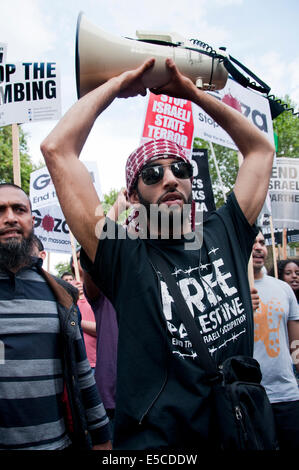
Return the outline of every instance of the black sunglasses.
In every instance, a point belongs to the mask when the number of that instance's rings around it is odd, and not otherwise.
[[[159,164],[145,167],[141,172],[139,176],[141,176],[143,181],[146,185],[152,185],[157,183],[163,179],[164,173],[164,168],[170,167],[173,174],[176,178],[183,179],[187,179],[192,177],[193,173],[193,168],[191,164],[187,162],[181,161],[177,161],[179,162],[174,162],[170,164],[166,165]]]

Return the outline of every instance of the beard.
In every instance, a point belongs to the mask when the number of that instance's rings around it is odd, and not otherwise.
[[[5,242],[0,242],[0,267],[5,268],[9,270],[16,269],[30,264],[31,260],[32,252],[34,244],[33,231],[32,231],[27,238],[22,238],[21,241],[15,238],[11,238]]]
[[[189,217],[190,210],[184,210],[175,205],[168,208],[161,208],[161,201],[166,194],[170,194],[173,192],[177,192],[175,189],[164,192],[155,204],[144,198],[137,187],[136,191],[139,199],[139,203],[146,209],[146,213],[147,221],[142,221],[149,229],[149,233],[159,233],[162,238],[169,238],[168,236],[176,238],[180,238],[182,234],[182,229],[185,222]],[[192,191],[191,191],[187,200],[181,193],[185,209],[189,203],[191,210],[192,197]],[[152,215],[153,213],[157,216],[156,217]]]

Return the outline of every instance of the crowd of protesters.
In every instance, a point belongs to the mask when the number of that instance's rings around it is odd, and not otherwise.
[[[4,352],[0,367],[0,449],[37,449],[41,450],[86,449],[102,450],[195,449],[203,451],[221,449],[210,399],[210,386],[195,354],[163,275],[155,264],[153,253],[158,254],[167,264],[196,322],[210,353],[217,365],[233,355],[256,356],[260,361],[266,390],[273,404],[281,448],[298,448],[299,440],[299,393],[291,363],[299,343],[298,281],[298,262],[288,261],[282,272],[283,281],[261,275],[265,252],[258,246],[259,233],[255,223],[265,200],[272,167],[274,149],[263,133],[240,113],[199,89],[179,71],[171,59],[165,60],[169,81],[162,87],[151,92],[189,100],[198,105],[231,136],[244,158],[232,192],[224,206],[211,214],[203,225],[201,236],[194,232],[192,220],[192,166],[184,149],[174,142],[163,139],[147,141],[130,154],[126,166],[126,191],[121,193],[116,209],[106,217],[89,175],[79,156],[95,121],[116,98],[127,98],[147,94],[142,80],[155,64],[151,58],[141,66],[111,79],[76,102],[42,143],[41,148],[67,222],[81,248],[70,262],[70,272],[65,272],[58,280],[42,268],[42,250],[33,234],[34,219],[29,199],[22,189],[12,184],[0,184],[0,300],[1,342]],[[253,249],[256,286],[254,307],[248,281],[247,266]],[[134,229],[117,223],[119,213],[130,206],[134,208]],[[277,306],[272,310],[271,296],[261,282],[279,282],[273,294]],[[273,372],[272,360],[283,352],[283,359]],[[151,212],[153,206],[160,208],[156,219]],[[80,279],[76,279],[74,266],[77,262]],[[99,156],[99,167],[104,167],[104,156]]]

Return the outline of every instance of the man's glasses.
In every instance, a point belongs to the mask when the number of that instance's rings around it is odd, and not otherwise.
[[[187,162],[181,161],[177,161],[179,162],[174,162],[170,164],[166,165],[159,164],[145,167],[141,172],[140,175],[143,181],[147,185],[152,185],[157,183],[163,179],[164,173],[164,168],[169,167],[176,178],[183,179],[187,179],[192,177],[193,173],[193,168],[191,164]]]

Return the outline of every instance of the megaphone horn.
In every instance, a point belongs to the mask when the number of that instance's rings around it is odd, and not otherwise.
[[[227,54],[221,50],[219,54],[209,55],[203,51],[199,52],[190,44],[189,48],[184,45],[186,41],[170,42],[174,33],[168,34],[139,33],[140,39],[119,38],[103,31],[88,21],[81,12],[78,17],[76,35],[76,78],[78,99],[111,78],[129,70],[136,68],[149,58],[155,57],[155,65],[143,75],[143,83],[146,88],[157,88],[166,84],[170,77],[164,61],[168,57],[173,58],[181,73],[190,78],[197,87],[206,90],[216,90],[224,88],[229,74],[223,64],[223,58]]]

